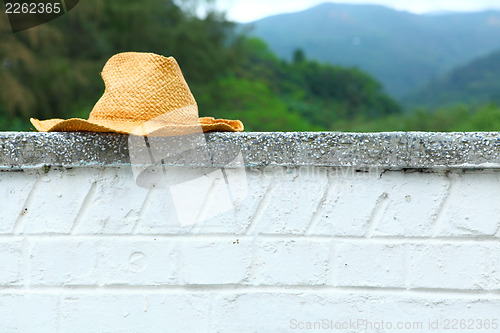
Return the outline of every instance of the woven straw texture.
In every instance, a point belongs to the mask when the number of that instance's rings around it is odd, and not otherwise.
[[[36,129],[43,132],[54,131],[70,131],[113,132],[126,134],[170,136],[215,131],[243,131],[243,124],[238,120],[215,119],[211,117],[198,118],[198,111],[196,102],[175,59],[150,53],[125,52],[111,57],[105,65],[101,74],[105,84],[105,92],[95,105],[87,120],[75,118],[65,120],[61,119],[40,120],[31,118],[32,123]]]

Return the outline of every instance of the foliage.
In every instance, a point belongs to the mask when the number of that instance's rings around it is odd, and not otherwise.
[[[41,119],[55,117],[66,118],[82,114],[87,116],[93,105],[102,93],[104,87],[99,74],[106,60],[114,54],[124,51],[143,51],[176,56],[188,81],[195,86],[209,82],[227,74],[237,55],[229,46],[234,25],[224,20],[216,12],[208,12],[205,18],[199,18],[181,8],[171,0],[145,0],[140,2],[129,0],[87,0],[81,3],[67,15],[47,24],[15,34],[11,34],[6,15],[0,15],[0,103],[4,110],[2,128],[7,129],[14,119],[34,117]]]
[[[440,78],[434,80],[415,93],[408,97],[405,101],[407,104],[434,107],[441,105],[468,104],[488,103],[493,102],[500,103],[500,50],[491,54],[475,60],[463,66],[458,67]]]
[[[220,95],[217,101],[219,106],[218,111],[228,118],[237,118],[243,121],[246,130],[253,131],[257,131],[279,129],[285,131],[308,131],[321,130],[322,126],[315,126],[311,124],[297,113],[290,112],[286,104],[275,95],[264,81],[255,80],[241,79],[234,77],[229,77],[218,82],[217,89]]]
[[[359,118],[351,121],[339,121],[334,124],[336,130],[342,131],[363,132],[394,131],[422,131],[445,132],[457,131],[459,132],[482,131],[497,131],[500,127],[500,106],[496,104],[488,104],[481,106],[472,106],[462,105],[438,108],[437,110],[432,111],[420,109],[408,114],[392,115],[371,120]]]
[[[30,128],[28,117],[45,118],[86,117],[102,93],[104,86],[98,74],[109,57],[121,51],[143,51],[175,56],[198,103],[200,115],[243,120],[247,131],[306,131],[329,130],[367,131],[416,130],[492,130],[500,127],[500,109],[494,105],[473,108],[465,106],[440,109],[434,112],[420,110],[404,115],[399,105],[386,94],[381,84],[369,75],[356,68],[347,68],[325,64],[307,58],[305,50],[295,49],[291,61],[280,60],[262,40],[239,33],[234,25],[209,6],[203,18],[196,15],[196,0],[186,1],[182,7],[172,0],[144,0],[140,2],[129,0],[85,0],[69,13],[54,21],[16,34],[11,33],[5,15],[0,17],[0,130],[26,130]]]
[[[299,50],[293,64],[279,60],[262,41],[246,37],[238,32],[234,24],[225,20],[224,16],[209,7],[204,17],[195,16],[196,2],[192,1],[181,7],[172,0],[145,0],[140,2],[129,0],[87,0],[78,5],[73,11],[53,22],[16,34],[11,34],[5,16],[0,20],[0,59],[4,65],[0,69],[1,88],[0,105],[4,110],[0,123],[3,129],[13,129],[17,119],[25,119],[27,128],[29,117],[52,118],[86,117],[103,90],[103,84],[98,74],[107,59],[117,53],[130,50],[172,55],[177,59],[198,102],[201,115],[242,119],[248,130],[329,130],[333,121],[339,117],[349,119],[361,115],[370,118],[399,111],[398,105],[383,93],[380,84],[368,75],[356,69],[346,69],[307,60],[304,51]]]
[[[253,38],[242,38],[239,42],[240,47],[245,50],[243,54],[242,64],[235,72],[230,85],[219,89],[226,96],[220,96],[211,100],[219,104],[210,107],[225,110],[233,109],[246,110],[240,114],[243,120],[249,109],[257,113],[268,114],[277,113],[280,109],[288,110],[287,114],[302,118],[304,125],[292,127],[285,125],[286,121],[272,126],[260,127],[259,130],[299,130],[303,128],[332,129],[332,124],[338,119],[351,119],[360,116],[370,119],[384,115],[400,113],[400,107],[384,93],[381,85],[373,78],[357,69],[339,67],[307,60],[304,51],[297,51],[295,61],[289,62],[279,60],[261,40]],[[241,103],[231,97],[243,95],[239,94],[231,95],[237,91],[246,91],[249,103]],[[275,104],[266,104],[265,99],[279,101],[279,107]],[[276,109],[270,108],[269,105],[274,105]],[[263,87],[268,87],[264,92]],[[253,118],[259,118],[258,114]]]

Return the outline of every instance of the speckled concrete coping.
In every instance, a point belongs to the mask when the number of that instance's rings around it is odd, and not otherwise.
[[[495,132],[465,133],[434,133],[412,132],[367,133],[316,132],[216,133],[200,135],[196,138],[185,137],[171,138],[164,142],[162,137],[151,140],[142,146],[137,144],[130,146],[129,136],[113,134],[80,133],[0,132],[0,169],[14,169],[45,165],[77,166],[98,165],[122,165],[131,163],[130,154],[132,149],[136,154],[153,150],[156,157],[161,156],[161,162],[168,165],[213,167],[226,166],[241,152],[242,159],[245,166],[265,166],[269,165],[298,166],[322,166],[368,168],[373,167],[389,169],[424,169],[428,168],[449,169],[500,169],[500,134]],[[180,149],[174,154],[169,153],[181,145],[188,146],[195,142],[190,149]],[[236,161],[230,165],[242,164]],[[204,143],[199,143],[200,137]]]

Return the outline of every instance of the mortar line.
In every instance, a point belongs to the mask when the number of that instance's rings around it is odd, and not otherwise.
[[[253,234],[256,227],[260,218],[265,210],[269,205],[270,201],[272,197],[272,192],[274,191],[274,187],[276,180],[274,177],[270,182],[259,203],[256,210],[254,215],[252,216],[251,221],[246,230],[244,233],[245,235],[252,234]]]
[[[337,273],[337,269],[336,271],[338,261],[336,255],[336,254],[338,250],[338,243],[334,241],[330,241],[330,255],[328,263],[327,271],[329,275],[329,278],[330,282],[333,286],[337,286],[338,282]]]
[[[309,224],[307,228],[306,227],[305,235],[310,235],[314,230],[321,219],[321,216],[324,210],[324,206],[329,195],[331,187],[332,187],[332,181],[331,177],[326,176],[327,178],[327,183],[323,194],[318,204]]]
[[[403,279],[406,289],[410,289],[410,285],[409,281],[411,268],[410,253],[409,254],[410,250],[409,247],[413,245],[413,244],[406,243],[404,244],[403,263]]]
[[[446,193],[442,201],[439,206],[438,210],[435,215],[435,217],[430,228],[430,233],[431,237],[435,238],[438,234],[444,222],[444,215],[449,209],[449,199],[451,195],[454,188],[454,180],[450,174],[448,174],[449,183],[447,189]]]
[[[92,182],[92,183],[84,199],[76,216],[73,224],[70,230],[70,234],[75,234],[75,232],[78,228],[82,222],[90,206],[92,200],[95,194],[96,189],[97,185],[96,182]]]
[[[211,182],[210,186],[207,192],[204,200],[196,217],[195,222],[193,226],[193,228],[191,228],[191,232],[200,228],[200,224],[204,221],[203,218],[206,214],[209,208],[209,205],[220,181],[219,177],[214,177]]]
[[[377,294],[394,294],[419,296],[430,295],[446,297],[452,296],[461,297],[468,296],[473,298],[489,296],[489,299],[500,299],[500,289],[486,290],[461,289],[445,288],[415,288],[393,287],[350,286],[316,285],[252,285],[230,284],[222,285],[218,284],[208,285],[193,285],[107,285],[101,286],[93,285],[37,286],[32,286],[28,288],[12,286],[0,288],[0,294],[11,294],[15,293],[24,294],[50,294],[54,295],[77,294],[97,295],[116,294],[123,295],[127,293],[134,294],[144,294],[145,292],[156,294],[163,292],[166,293],[210,293],[214,292],[219,293],[223,292],[232,293],[260,293],[273,294],[283,293],[328,292],[337,294],[342,293],[350,294],[359,292]]]
[[[30,212],[33,199],[34,195],[37,191],[39,186],[40,186],[41,179],[37,178],[33,184],[33,185],[30,191],[27,196],[23,206],[22,207],[13,229],[12,233],[15,234],[22,234],[24,231],[25,225],[25,221],[28,213]]]
[[[145,212],[146,212],[147,207],[149,207],[151,199],[152,193],[155,189],[151,187],[148,191],[143,202],[139,211],[139,216],[138,220],[135,224],[131,231],[131,234],[136,234],[143,221]]]
[[[30,287],[30,279],[31,267],[29,258],[30,256],[30,246],[28,236],[27,238],[26,236],[22,238],[21,248],[21,252],[23,265],[22,272],[23,280],[23,284],[26,288]]]
[[[493,235],[495,236],[493,237],[499,238],[500,236],[500,222],[496,231]]]
[[[235,210],[237,209],[231,188],[227,173],[225,168],[221,168],[222,176],[223,174],[224,181],[227,191],[228,196],[231,203],[232,209]]]
[[[383,215],[387,208],[389,203],[389,195],[385,192],[379,196],[377,200],[370,216],[370,220],[364,235],[365,238],[372,238],[375,231],[383,216]]]
[[[58,299],[58,305],[57,324],[57,332],[62,332],[62,321],[63,315],[62,317],[63,307],[64,297],[62,292],[60,292]]]
[[[347,236],[335,235],[337,236],[321,235],[285,234],[273,234],[259,233],[259,238],[273,239],[277,240],[290,239],[302,239],[312,241],[322,241],[335,240],[347,242],[368,242],[378,244],[399,244],[403,243],[416,244],[440,244],[444,241],[451,243],[473,244],[498,243],[500,238],[492,236],[478,236],[458,237],[456,236],[431,238],[425,237],[376,236],[368,238],[363,236]],[[0,241],[11,240],[21,240],[24,238],[35,240],[45,240],[49,239],[54,240],[58,239],[69,240],[81,240],[116,239],[145,241],[154,238],[161,240],[182,239],[188,240],[197,239],[213,239],[230,240],[236,237],[249,240],[257,236],[253,234],[249,235],[232,233],[192,234],[188,233],[180,234],[163,234],[159,233],[145,234],[78,234],[72,235],[65,233],[50,233],[38,234],[28,234],[16,235],[4,234],[0,235]]]

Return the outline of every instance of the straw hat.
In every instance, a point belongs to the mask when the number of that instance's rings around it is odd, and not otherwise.
[[[78,131],[97,132],[110,132],[139,135],[161,135],[170,136],[215,131],[242,131],[244,127],[241,121],[237,120],[215,119],[211,117],[198,117],[198,110],[196,102],[175,59],[151,53],[126,52],[115,55],[109,59],[105,65],[101,74],[105,84],[105,91],[90,113],[88,120],[75,118],[65,120],[59,119],[40,120],[32,118],[30,120],[37,130],[43,132],[55,131],[74,132]]]

